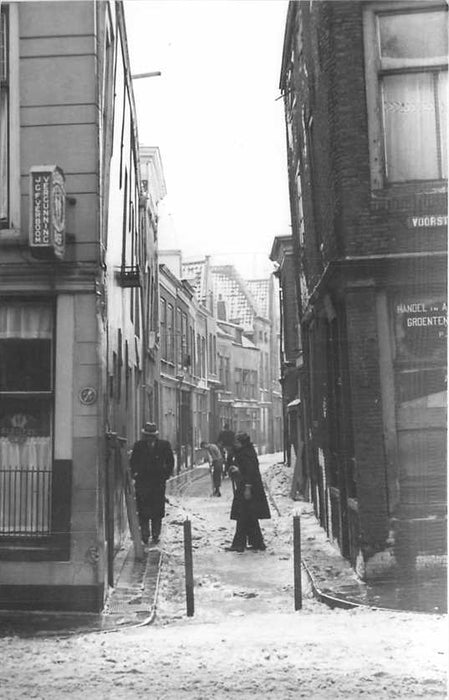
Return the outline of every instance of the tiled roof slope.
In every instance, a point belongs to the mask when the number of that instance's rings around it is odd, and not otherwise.
[[[182,272],[183,278],[187,280],[194,287],[198,300],[200,300],[206,295],[205,282],[205,260],[197,260],[199,261],[186,262],[182,264]]]
[[[269,319],[269,279],[245,281],[239,274],[233,265],[224,265],[222,266],[212,266],[210,270],[212,275],[213,295],[216,303],[220,299],[226,302],[227,320],[243,326],[244,330],[253,330],[254,316],[258,315]],[[207,295],[206,284],[206,259],[182,262],[182,276],[194,287],[198,301],[203,301]]]
[[[240,276],[232,265],[226,265],[222,266],[214,266],[211,268],[213,283],[214,296],[216,300],[223,299],[226,303],[228,320],[238,323],[243,326],[244,330],[252,330],[255,315],[257,315],[257,311],[255,303],[244,281]]]
[[[258,280],[250,280],[246,282],[249,290],[255,302],[258,314],[263,317],[268,319],[270,317],[269,302],[270,279],[260,279]]]

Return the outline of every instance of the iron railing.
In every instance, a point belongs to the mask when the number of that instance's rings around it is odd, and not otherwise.
[[[39,469],[0,469],[0,536],[17,537],[42,536],[49,535],[51,528],[51,505],[52,483],[52,471]]]

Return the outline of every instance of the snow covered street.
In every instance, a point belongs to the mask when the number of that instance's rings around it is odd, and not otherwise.
[[[267,552],[224,552],[233,535],[234,523],[229,520],[231,485],[225,479],[221,498],[211,498],[209,478],[198,480],[180,496],[170,496],[162,543],[164,561],[155,623],[151,626],[111,633],[82,634],[68,637],[0,638],[1,669],[0,678],[2,699],[35,698],[54,700],[62,698],[149,698],[153,700],[208,700],[212,698],[332,698],[446,698],[447,624],[446,616],[356,608],[352,610],[331,609],[313,599],[305,579],[303,610],[294,612],[291,519],[297,505],[289,500],[275,471],[270,477],[268,460],[263,469],[281,511],[273,507],[271,521],[260,521],[267,546]],[[187,619],[184,592],[183,522],[187,515],[192,524],[195,595],[195,616]]]

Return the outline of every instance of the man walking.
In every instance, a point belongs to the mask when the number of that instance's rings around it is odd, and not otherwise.
[[[169,441],[159,439],[157,427],[154,423],[147,422],[142,430],[142,439],[136,442],[133,448],[130,462],[131,472],[135,482],[136,500],[142,539],[144,543],[148,543],[150,532],[150,520],[151,522],[151,534],[153,543],[158,543],[160,537],[162,522],[165,512],[165,496],[166,480],[173,474],[174,460],[173,454]]]
[[[221,483],[221,478],[223,466],[223,457],[217,445],[203,441],[200,445],[202,448],[206,450],[212,476],[213,490],[213,496],[221,497],[220,489]]]

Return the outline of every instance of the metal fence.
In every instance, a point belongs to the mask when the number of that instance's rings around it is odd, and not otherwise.
[[[51,522],[52,470],[26,469],[0,469],[0,535],[15,536],[41,536],[50,534]]]

